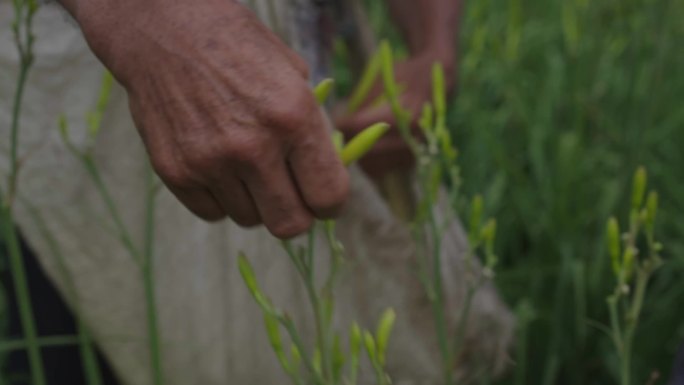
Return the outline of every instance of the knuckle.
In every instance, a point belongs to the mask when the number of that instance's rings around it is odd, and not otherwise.
[[[310,228],[313,223],[313,219],[311,216],[304,213],[299,213],[288,218],[287,220],[276,223],[268,227],[269,231],[276,237],[280,239],[290,239],[302,234]]]
[[[231,140],[224,145],[220,157],[220,158],[234,164],[242,166],[253,166],[261,159],[265,151],[265,143],[257,138],[244,138],[242,139],[235,139]]]
[[[280,130],[283,130],[285,134],[298,132],[307,127],[319,113],[319,108],[310,90],[304,87],[296,87],[287,91],[287,95],[275,102],[269,103],[266,115],[267,122]]]
[[[213,143],[211,144],[204,142],[191,145],[186,145],[183,149],[183,158],[189,168],[196,172],[203,172],[207,170],[213,170],[216,166],[222,160],[221,149]]]
[[[193,179],[187,169],[171,159],[167,158],[152,157],[151,160],[154,170],[165,183],[171,186],[181,188],[191,187],[193,184]]]

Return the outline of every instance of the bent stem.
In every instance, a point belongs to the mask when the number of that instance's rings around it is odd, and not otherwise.
[[[0,220],[3,233],[3,237],[6,243],[15,292],[16,292],[20,321],[25,337],[30,369],[31,371],[32,383],[36,385],[45,385],[46,383],[43,362],[38,341],[38,335],[34,317],[33,308],[24,263],[19,244],[19,239],[14,224],[14,220],[10,206],[3,206],[0,210]]]
[[[107,186],[95,162],[91,147],[82,152],[70,141],[66,119],[62,118],[60,122],[60,129],[65,145],[80,162],[93,182],[100,197],[113,223],[119,239],[130,256],[138,266],[142,277],[146,311],[149,353],[152,374],[152,384],[157,385],[164,385],[162,362],[163,362],[154,280],[154,258],[155,203],[158,190],[153,171],[148,167],[146,192],[145,196],[146,210],[145,215],[144,242],[141,249],[136,246],[130,233],[125,224],[111,192]],[[106,73],[103,79],[103,84],[96,110],[90,115],[89,128],[91,136],[95,136],[99,130],[104,110],[106,108],[112,81],[111,75]]]
[[[154,233],[154,219],[156,190],[150,181],[148,185],[148,190],[146,194],[147,209],[146,216],[146,230],[144,252],[140,252],[135,246],[131,236],[124,224],[114,200],[90,154],[81,154],[80,158],[95,184],[117,229],[121,241],[133,260],[137,262],[143,278],[150,358],[152,369],[153,385],[164,385],[163,377],[161,343],[160,334],[158,323],[155,288],[154,283],[153,247]]]
[[[103,382],[101,371],[95,352],[94,344],[89,331],[82,318],[80,308],[80,303],[77,292],[67,268],[63,254],[57,242],[47,227],[47,225],[37,209],[28,202],[21,202],[28,208],[29,212],[35,223],[49,247],[57,263],[57,267],[65,282],[68,295],[73,301],[73,312],[75,317],[78,343],[80,351],[81,363],[83,367],[86,381],[88,385],[101,385]]]
[[[19,315],[21,326],[26,338],[26,344],[32,381],[33,385],[45,385],[46,381],[37,332],[23,258],[19,244],[19,239],[15,225],[12,209],[16,194],[19,169],[18,151],[19,143],[19,132],[22,104],[29,73],[34,60],[32,49],[34,40],[32,29],[33,18],[38,7],[36,1],[14,1],[14,7],[15,17],[12,28],[14,34],[15,46],[19,53],[20,63],[19,73],[13,103],[10,130],[10,168],[7,183],[8,189],[6,194],[0,194],[0,225],[7,249],[9,258],[11,272],[19,310]]]

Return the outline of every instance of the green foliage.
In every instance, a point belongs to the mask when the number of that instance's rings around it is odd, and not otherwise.
[[[684,174],[680,165],[684,163],[684,114],[680,105],[684,97],[684,54],[682,50],[684,6],[681,2],[653,0],[592,2],[569,0],[541,3],[522,0],[518,11],[487,0],[467,3],[462,34],[459,93],[450,110],[459,145],[465,192],[483,193],[491,214],[499,219],[497,249],[501,251],[497,280],[502,294],[514,309],[522,303],[534,310],[518,343],[517,370],[523,370],[502,383],[531,384],[605,384],[618,382],[617,359],[600,326],[610,324],[604,296],[612,288],[610,259],[597,257],[606,254],[605,224],[610,215],[631,204],[631,175],[639,163],[647,166],[663,207],[656,226],[662,242],[668,246],[664,254],[666,266],[652,279],[634,344],[634,383],[644,383],[654,370],[667,377],[676,347],[684,341],[684,311],[679,304],[684,295],[680,277],[684,274]]]
[[[632,202],[629,218],[629,231],[622,236],[624,247],[624,251],[620,261],[620,251],[619,228],[615,218],[609,219],[607,237],[609,244],[609,253],[614,269],[615,287],[611,295],[607,299],[611,323],[611,332],[620,363],[620,385],[631,385],[633,372],[632,363],[634,338],[642,312],[645,296],[649,281],[653,275],[663,263],[660,253],[663,246],[655,239],[654,230],[654,223],[657,212],[657,193],[651,192],[645,206],[644,199],[647,182],[647,174],[645,168],[641,167],[636,172],[633,179]],[[639,246],[640,238],[644,238],[646,243],[645,251],[640,251]]]
[[[518,331],[512,375],[501,384],[607,384],[619,382],[618,358],[603,329],[610,322],[604,295],[613,288],[613,272],[605,239],[606,222],[611,215],[631,205],[632,172],[640,165],[648,167],[652,187],[660,193],[651,203],[662,207],[654,227],[666,249],[662,252],[666,264],[651,281],[634,344],[634,383],[645,383],[654,370],[667,377],[676,347],[684,341],[684,310],[680,305],[684,292],[681,277],[684,272],[684,179],[684,110],[680,107],[684,96],[684,50],[680,49],[684,36],[684,3],[670,0],[603,1],[563,0],[549,2],[480,0],[464,2],[462,31],[460,36],[458,97],[449,103],[449,124],[454,130],[466,195],[482,194],[487,204],[486,213],[497,218],[498,284],[501,294],[518,315]],[[382,36],[396,39],[378,2],[370,2],[371,18]]]

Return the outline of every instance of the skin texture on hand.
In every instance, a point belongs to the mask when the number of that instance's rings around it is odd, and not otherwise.
[[[328,218],[337,214],[348,195],[349,178],[333,147],[327,122],[309,87],[307,68],[301,59],[255,18],[248,9],[234,1],[212,0],[197,2],[170,0],[65,0],[64,4],[78,20],[92,49],[128,92],[131,112],[157,174],[182,203],[201,218],[213,221],[229,217],[242,226],[265,225],[273,235],[284,239],[296,236],[309,228],[314,218]]]

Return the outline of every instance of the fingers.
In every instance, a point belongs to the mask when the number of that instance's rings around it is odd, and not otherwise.
[[[283,160],[275,162],[254,172],[247,173],[243,177],[248,190],[254,202],[263,223],[272,234],[281,239],[287,239],[292,238],[308,230],[313,222],[313,215],[302,200]]]
[[[320,118],[312,119],[313,125],[310,129],[303,130],[303,134],[293,140],[287,158],[292,175],[305,204],[317,218],[323,219],[330,218],[338,214],[345,202],[349,193],[349,175],[335,151],[329,132],[326,128],[326,124],[322,114],[319,109]]]
[[[221,205],[216,200],[208,190],[200,188],[180,188],[167,185],[169,189],[192,213],[205,220],[211,222],[217,221],[223,219],[227,214]]]
[[[216,180],[212,185],[212,196],[218,202],[225,212],[234,222],[243,227],[251,227],[256,226],[262,223],[261,217],[253,199],[243,182],[236,177],[228,176],[223,175],[223,178]]]

